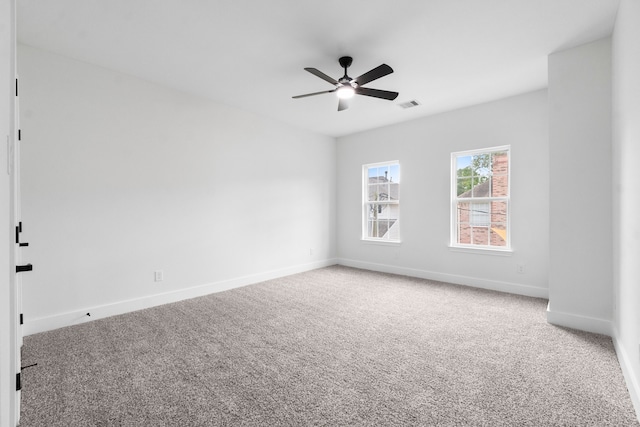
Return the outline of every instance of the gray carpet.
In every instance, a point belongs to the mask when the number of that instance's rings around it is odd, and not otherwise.
[[[22,365],[38,364],[23,370],[22,426],[342,426],[433,425],[510,426],[638,426],[610,338],[552,326],[545,322],[546,301],[430,281],[334,266],[212,295],[25,337]]]

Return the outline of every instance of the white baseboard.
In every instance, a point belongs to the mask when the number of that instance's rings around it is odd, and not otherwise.
[[[630,396],[633,405],[635,410],[638,421],[640,422],[640,384],[637,379],[640,378],[640,372],[634,375],[634,369],[629,355],[618,340],[616,332],[612,339],[617,356]]]
[[[338,264],[356,268],[421,278],[492,290],[539,298],[548,298],[548,289],[544,288],[501,281],[481,279],[473,277],[434,272],[430,271],[368,262],[342,258],[338,258]]]
[[[609,336],[613,336],[613,325],[611,321],[603,319],[556,311],[552,310],[549,303],[547,307],[547,322],[556,325],[589,332],[601,334]]]
[[[337,259],[329,259],[320,261],[289,267],[207,284],[191,287],[184,289],[128,300],[98,306],[88,307],[83,309],[30,320],[26,321],[23,326],[23,332],[25,336],[112,316],[161,305],[232,289],[273,279],[337,264]],[[87,313],[92,314],[87,317]]]

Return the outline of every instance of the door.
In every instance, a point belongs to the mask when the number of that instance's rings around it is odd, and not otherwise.
[[[5,279],[1,279],[0,300],[0,372],[0,425],[13,427],[18,424],[20,415],[20,393],[19,389],[20,357],[20,348],[22,341],[22,332],[19,319],[20,281],[16,266],[21,264],[21,248],[19,243],[15,243],[14,226],[19,226],[19,172],[16,168],[19,151],[17,140],[17,83],[15,79],[16,71],[16,37],[15,0],[1,0],[0,5],[0,65],[0,99],[4,100],[0,105],[0,134],[2,145],[6,145],[6,163],[2,162],[4,167],[0,179],[0,197],[4,201],[1,205],[0,217],[3,223],[2,241],[9,245],[5,246],[6,250],[0,251],[2,264],[1,270]]]
[[[19,422],[22,381],[21,374],[21,348],[23,344],[23,327],[24,319],[22,311],[22,275],[32,270],[32,265],[23,262],[23,249],[29,245],[23,238],[23,224],[21,220],[20,158],[22,138],[22,132],[19,121],[19,81],[16,77],[16,94],[14,102],[14,119],[13,148],[10,159],[13,163],[11,170],[11,214],[14,225],[15,237],[13,248],[13,263],[16,267],[12,285],[13,289],[14,313],[15,324],[14,329],[15,355],[16,381],[15,411],[16,421]]]
[[[20,244],[20,234],[22,230],[20,222],[20,159],[19,126],[18,79],[16,78],[15,96],[13,106],[13,131],[11,135],[9,158],[10,166],[10,216],[14,232],[14,240],[11,266],[13,270],[12,279],[10,284],[12,291],[10,296],[13,303],[12,311],[13,325],[12,337],[14,352],[13,359],[16,375],[16,394],[14,398],[14,413],[17,424],[19,422],[20,412],[21,386],[21,350],[23,339],[21,320],[22,316],[21,297],[21,290],[22,284],[20,267],[22,266],[22,250]]]

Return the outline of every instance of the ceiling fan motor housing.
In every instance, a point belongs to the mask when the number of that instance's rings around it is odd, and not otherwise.
[[[344,56],[340,58],[339,59],[339,63],[341,66],[341,67],[345,69],[351,66],[353,59],[352,57],[348,56]]]

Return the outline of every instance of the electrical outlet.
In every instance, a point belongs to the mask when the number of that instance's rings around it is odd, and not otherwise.
[[[154,278],[156,282],[164,281],[163,280],[163,272],[162,270],[158,270],[154,272]]]
[[[525,265],[523,264],[518,264],[516,267],[516,272],[519,274],[524,274],[525,272]]]

